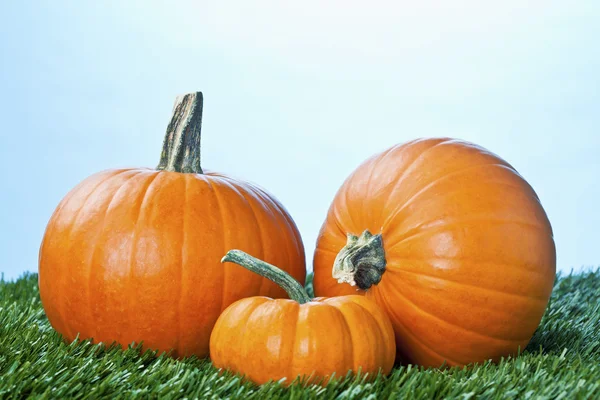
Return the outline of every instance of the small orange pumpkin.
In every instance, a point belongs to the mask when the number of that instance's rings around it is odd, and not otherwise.
[[[427,366],[460,365],[507,356],[525,348],[540,321],[549,300],[555,276],[556,255],[551,226],[534,190],[507,162],[479,146],[459,140],[445,139],[422,139],[393,147],[369,159],[354,171],[337,193],[320,232],[314,257],[314,289],[317,296],[334,296],[359,292],[378,303],[388,313],[395,330],[399,361]]]
[[[173,356],[207,356],[211,330],[221,311],[238,299],[259,294],[285,298],[285,292],[272,282],[233,264],[222,266],[220,260],[224,252],[234,246],[259,255],[270,262],[285,265],[289,273],[299,280],[305,280],[304,250],[299,233],[292,219],[279,202],[257,186],[213,172],[203,172],[200,166],[200,132],[203,100],[200,92],[177,98],[165,139],[161,160],[157,169],[136,168],[104,171],[85,179],[62,200],[48,223],[39,254],[39,284],[42,303],[51,325],[69,341],[77,336],[111,344],[114,340],[123,345],[143,341],[146,348],[172,352]]]
[[[210,355],[215,366],[241,374],[258,384],[285,379],[284,384],[288,385],[297,377],[307,377],[307,381],[326,383],[333,375],[343,378],[349,371],[367,373],[369,378],[373,378],[380,371],[387,375],[393,367],[395,355],[395,344],[393,328],[387,316],[377,305],[364,297],[354,295],[331,298],[316,298],[312,300],[301,285],[286,273],[280,269],[237,250],[232,250],[223,258],[223,262],[233,262],[272,280],[285,289],[291,299],[273,299],[266,297],[253,297],[240,300],[228,307],[217,320],[210,341]]]

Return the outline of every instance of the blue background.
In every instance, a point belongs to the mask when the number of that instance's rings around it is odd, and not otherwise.
[[[453,136],[481,144],[513,164],[537,191],[554,227],[559,269],[566,271],[599,264],[600,134],[600,1],[433,1],[367,2],[311,0],[292,2],[6,1],[0,5],[0,120],[2,124],[0,146],[0,270],[8,280],[37,269],[38,248],[47,222],[57,203],[75,184],[96,171],[114,167],[156,166],[175,95],[201,89],[205,96],[203,132],[203,166],[259,183],[279,198],[296,220],[304,239],[309,261],[327,208],[341,182],[363,159],[396,143],[427,136]]]

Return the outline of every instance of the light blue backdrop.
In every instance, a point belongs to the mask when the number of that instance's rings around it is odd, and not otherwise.
[[[309,260],[330,200],[345,177],[366,157],[399,142],[425,136],[453,136],[476,142],[501,155],[521,172],[537,191],[554,227],[560,270],[600,265],[599,207],[600,191],[600,1],[411,1],[391,2],[314,1],[288,2],[242,1],[236,2],[56,1],[4,1],[0,7],[0,119],[1,123],[0,160],[0,271],[11,280],[27,270],[36,270],[39,244],[46,224],[56,204],[76,183],[100,169],[128,166],[155,166],[175,95],[201,89],[205,95],[203,166],[254,181],[276,195],[290,211],[302,232]]]

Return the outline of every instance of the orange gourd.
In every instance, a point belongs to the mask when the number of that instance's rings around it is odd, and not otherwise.
[[[259,255],[270,262],[285,266],[288,272],[299,280],[305,279],[304,250],[299,233],[292,219],[278,201],[257,186],[215,172],[203,172],[200,166],[200,137],[202,102],[201,92],[177,98],[165,139],[161,160],[157,169],[135,168],[104,171],[87,178],[68,193],[58,206],[48,224],[39,253],[39,284],[42,303],[51,325],[67,339],[92,338],[97,342],[128,344],[143,341],[145,348],[171,352],[174,357],[193,355],[207,357],[211,330],[221,311],[238,299],[255,295],[285,297],[285,292],[275,284],[234,264],[221,265],[220,260],[224,252],[234,246]]]
[[[368,374],[367,379],[373,379],[379,371],[387,375],[393,367],[395,355],[395,344],[393,328],[387,316],[376,304],[362,296],[344,296],[332,298],[310,298],[302,286],[285,272],[272,265],[265,263],[238,250],[231,250],[222,260],[237,263],[276,282],[287,291],[291,299],[273,299],[266,297],[253,297],[240,300],[228,307],[218,319],[211,336],[210,353],[213,364],[217,367],[238,373],[258,384],[284,379],[283,384],[288,385],[298,377],[304,377],[306,382],[327,383],[332,376],[343,377],[350,371]]]
[[[427,366],[462,365],[510,355],[524,349],[539,323],[547,305],[555,276],[556,255],[551,226],[534,190],[507,162],[479,146],[459,140],[445,139],[421,139],[398,145],[369,159],[354,171],[337,193],[320,232],[314,257],[314,289],[317,296],[332,296],[359,292],[386,309],[394,327],[399,361]]]

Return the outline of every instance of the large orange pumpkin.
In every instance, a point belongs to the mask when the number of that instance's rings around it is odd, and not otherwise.
[[[317,296],[332,296],[359,292],[374,300],[388,312],[395,330],[399,361],[427,366],[460,365],[491,359],[495,360],[524,349],[538,325],[547,305],[555,276],[555,248],[551,226],[535,192],[513,167],[497,156],[474,144],[452,139],[422,139],[393,147],[369,159],[353,172],[337,193],[320,232],[314,257],[314,289]]]
[[[299,281],[305,280],[304,250],[299,233],[292,219],[277,200],[258,187],[217,173],[203,172],[200,166],[200,137],[202,102],[201,92],[177,98],[165,139],[161,160],[157,169],[134,168],[104,171],[85,179],[62,200],[48,223],[39,254],[39,281],[41,300],[52,326],[67,339],[92,338],[97,342],[128,344],[143,341],[146,348],[172,352],[174,356],[207,356],[211,330],[221,311],[240,298],[256,295],[285,297],[286,293],[272,282],[233,264],[222,266],[219,260],[233,246],[282,266]]]
[[[327,383],[332,376],[343,377],[349,372],[368,374],[367,379],[372,379],[379,373],[388,374],[393,367],[395,355],[395,344],[394,333],[390,320],[381,308],[363,296],[347,296],[311,299],[302,286],[282,270],[238,250],[231,250],[222,260],[237,263],[280,284],[288,292],[290,299],[273,299],[263,296],[251,297],[237,301],[227,308],[218,319],[210,338],[210,355],[214,365],[242,375],[258,384],[285,379],[284,384],[288,385],[298,377],[307,377],[306,382]]]

